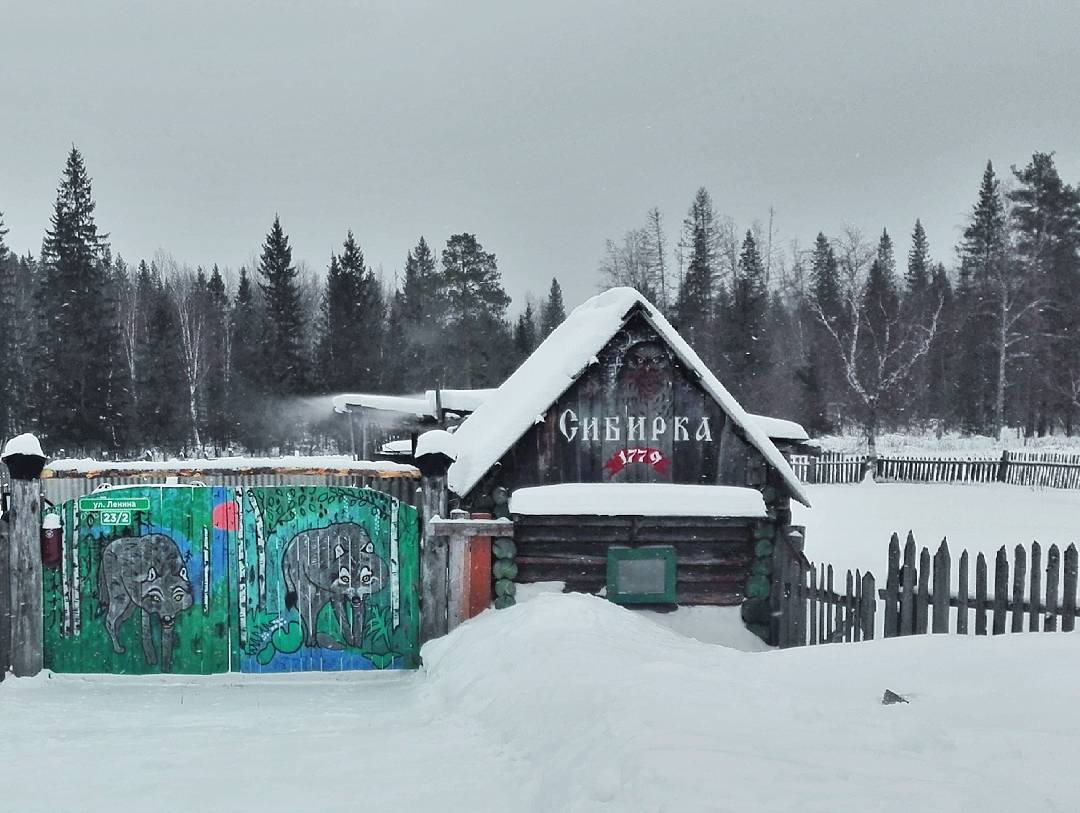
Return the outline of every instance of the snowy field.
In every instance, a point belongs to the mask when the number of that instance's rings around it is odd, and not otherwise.
[[[848,485],[808,485],[812,509],[793,504],[793,522],[807,526],[806,551],[808,558],[843,568],[870,570],[883,586],[887,565],[888,542],[893,531],[900,535],[902,544],[909,530],[913,531],[918,544],[935,552],[942,539],[946,537],[954,564],[965,547],[973,559],[979,551],[986,554],[992,572],[992,558],[1003,544],[1008,548],[1011,562],[1014,545],[1038,541],[1045,551],[1053,542],[1063,549],[1070,543],[1080,544],[1080,490],[1042,489],[1006,484],[961,485],[957,484],[864,484]]]
[[[417,673],[189,678],[43,677],[0,683],[0,809],[15,811],[116,811],[160,805],[208,810],[318,811],[739,811],[1076,811],[1080,800],[1071,761],[1080,750],[1080,714],[1074,676],[1080,672],[1080,639],[1074,635],[1020,635],[991,639],[934,636],[753,654],[687,639],[601,599],[576,595],[540,595],[508,611],[490,611],[423,649],[426,667]],[[908,705],[880,705],[886,687],[909,698]]]
[[[877,439],[877,452],[884,455],[925,455],[935,457],[991,456],[998,455],[1004,448],[1013,451],[1080,453],[1080,435],[1066,436],[1061,434],[1027,438],[1017,429],[1002,429],[1000,437],[961,434],[957,432],[948,432],[939,437],[933,432],[882,433]],[[820,436],[814,439],[825,451],[861,454],[866,452],[866,438],[860,431],[848,434]]]

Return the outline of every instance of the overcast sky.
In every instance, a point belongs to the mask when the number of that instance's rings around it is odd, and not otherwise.
[[[1080,182],[1080,4],[960,2],[584,2],[580,0],[453,2],[239,1],[166,3],[0,0],[0,202],[13,250],[38,252],[68,148],[78,145],[94,180],[99,225],[129,262],[166,250],[184,262],[239,267],[255,253],[278,211],[298,259],[321,269],[352,227],[370,263],[394,274],[420,234],[439,247],[450,233],[470,231],[497,256],[507,289],[517,300],[559,278],[572,305],[594,291],[604,241],[642,223],[650,206],[661,207],[673,237],[698,185],[708,187],[718,208],[744,228],[774,207],[781,239],[809,243],[819,229],[836,235],[847,222],[873,233],[886,225],[904,254],[915,217],[923,218],[935,257],[951,263],[958,230],[970,210],[987,157],[1004,173],[1037,150],[1054,150],[1064,179]]]

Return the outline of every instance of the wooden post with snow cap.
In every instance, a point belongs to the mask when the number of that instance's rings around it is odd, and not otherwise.
[[[34,676],[43,668],[43,642],[42,569],[40,543],[41,513],[40,475],[46,460],[37,438],[29,433],[10,439],[0,457],[9,470],[12,491],[8,519],[8,547],[1,553],[8,561],[7,585],[0,585],[0,612],[7,615],[10,644],[2,664],[5,672],[9,665],[15,676]]]
[[[433,530],[436,522],[448,515],[447,470],[453,461],[451,436],[443,430],[433,430],[418,437],[414,449],[414,460],[421,473],[421,512],[423,523],[423,533],[421,549],[420,643],[447,633],[447,589],[448,543],[446,536],[434,535]]]

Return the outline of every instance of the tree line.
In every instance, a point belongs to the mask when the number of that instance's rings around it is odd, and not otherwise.
[[[565,316],[560,285],[553,278],[547,299],[511,320],[496,258],[470,233],[453,234],[439,253],[422,236],[406,256],[402,278],[387,284],[368,265],[352,231],[329,260],[325,276],[311,273],[293,261],[289,239],[279,218],[274,219],[255,261],[235,276],[218,268],[187,268],[165,254],[131,265],[110,250],[109,237],[96,227],[91,181],[79,150],[72,148],[65,166],[40,256],[13,256],[0,218],[0,355],[0,432],[6,436],[31,429],[41,435],[51,454],[140,455],[155,451],[191,454],[334,448],[344,426],[329,415],[329,400],[314,395],[343,392],[414,392],[438,386],[496,387]]]
[[[322,275],[295,261],[283,224],[275,216],[257,258],[237,272],[183,266],[165,254],[129,266],[96,226],[90,178],[77,148],[68,155],[40,257],[11,255],[0,226],[0,433],[37,430],[53,454],[138,455],[154,449],[172,453],[328,449],[342,441],[343,424],[328,418],[328,400],[311,396],[340,392],[409,393],[433,387],[496,387],[566,316],[559,282],[553,278],[546,296],[512,316],[495,257],[471,233],[452,234],[438,251],[422,237],[406,254],[400,277],[385,281],[367,264],[358,239],[349,231]],[[607,240],[599,267],[600,287],[631,285],[655,302],[748,410],[798,420],[816,435],[859,425],[871,444],[882,429],[929,428],[995,435],[1005,427],[1020,427],[1027,435],[1075,431],[1080,416],[1080,190],[1062,181],[1050,153],[1038,153],[1002,180],[988,161],[952,261],[934,260],[922,222],[913,223],[908,256],[899,262],[888,229],[870,238],[851,226],[830,237],[821,231],[811,247],[778,244],[771,210],[767,222],[742,229],[717,211],[706,188],[695,193],[675,241],[656,207],[620,240]]]
[[[923,224],[917,219],[911,228],[911,247],[901,270],[888,229],[869,239],[852,226],[831,237],[821,231],[809,249],[793,243],[786,253],[777,244],[771,210],[768,222],[740,232],[732,220],[717,213],[706,188],[696,193],[674,246],[669,245],[658,208],[648,212],[644,226],[629,230],[621,241],[609,240],[600,267],[602,286],[626,284],[648,293],[748,410],[798,420],[815,435],[861,426],[873,454],[876,435],[884,429],[937,429],[999,436],[1004,427],[1016,427],[1028,436],[1076,432],[1080,421],[1080,190],[1062,181],[1051,153],[1035,153],[1024,167],[1013,167],[1004,182],[988,160],[952,263],[934,261]]]

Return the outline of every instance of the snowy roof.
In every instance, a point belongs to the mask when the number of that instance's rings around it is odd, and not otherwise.
[[[98,476],[106,472],[111,476],[120,476],[124,472],[137,473],[147,472],[188,473],[218,472],[249,473],[286,470],[298,474],[308,471],[348,474],[388,475],[403,474],[407,476],[418,474],[418,470],[411,465],[389,461],[359,461],[343,455],[322,456],[240,457],[227,457],[212,459],[190,459],[163,461],[101,461],[90,459],[63,459],[51,462],[45,476],[70,475]]]
[[[792,421],[761,415],[750,414],[750,418],[763,429],[766,434],[772,439],[794,441],[809,441],[809,435],[801,425]]]
[[[431,411],[425,398],[406,396],[396,396],[360,393],[354,394],[345,394],[334,396],[332,400],[334,411],[341,413],[348,412],[350,406],[412,414],[419,416],[428,416]]]
[[[458,412],[473,412],[488,398],[494,394],[497,390],[493,388],[487,389],[464,389],[454,390],[444,389],[440,391],[441,404],[443,409]],[[435,405],[435,390],[427,390],[425,394],[433,413]]]
[[[510,500],[510,513],[539,515],[668,516],[685,516],[763,518],[767,513],[762,494],[755,489],[725,486],[631,483],[574,483],[515,489]]]
[[[448,471],[448,485],[457,495],[467,494],[492,467],[531,426],[543,420],[543,413],[597,360],[596,355],[622,327],[633,309],[638,306],[654,329],[663,337],[685,366],[699,374],[701,386],[712,396],[743,432],[748,440],[782,476],[792,496],[809,506],[809,500],[800,482],[766,433],[741,406],[660,312],[637,291],[630,288],[613,288],[588,300],[576,308],[518,368],[456,431],[458,458]]]
[[[423,417],[436,417],[438,404],[445,411],[463,413],[471,413],[497,390],[491,389],[445,389],[437,391],[427,389],[423,395],[400,396],[363,393],[343,394],[332,397],[334,411],[341,413],[349,412],[349,407],[356,407],[412,414]]]
[[[380,448],[380,453],[387,455],[399,455],[412,456],[412,439],[398,439],[385,442]]]

